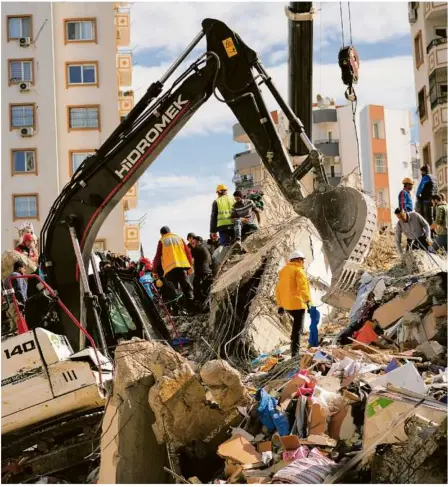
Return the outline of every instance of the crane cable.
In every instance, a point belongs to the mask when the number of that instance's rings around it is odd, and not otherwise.
[[[356,140],[357,150],[357,158],[359,174],[361,175],[360,154],[360,149],[358,132],[356,122],[356,118],[358,99],[354,88],[351,86],[349,87],[354,99],[350,100],[352,109],[352,117],[354,128]],[[342,45],[342,50],[345,46],[344,27],[342,7],[342,2],[338,2],[340,3],[340,17],[341,23]],[[349,24],[350,42],[350,46],[354,45],[353,44],[352,30],[351,15],[350,2],[347,2],[348,8]]]

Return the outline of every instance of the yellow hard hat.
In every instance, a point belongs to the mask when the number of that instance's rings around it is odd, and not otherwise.
[[[222,191],[227,191],[228,189],[226,185],[224,184],[219,184],[216,189],[217,192]]]
[[[156,285],[156,287],[161,288],[163,286],[163,282],[159,279],[157,279],[155,283]]]
[[[414,181],[411,179],[407,177],[403,179],[402,184],[407,184],[414,185]]]

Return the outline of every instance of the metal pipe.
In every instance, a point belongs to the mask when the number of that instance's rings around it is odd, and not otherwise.
[[[306,155],[309,148],[308,142],[312,137],[312,97],[313,59],[313,20],[296,20],[289,18],[289,103],[295,115],[303,121],[304,131],[309,137],[304,138],[301,133],[291,133],[290,142],[290,154],[293,156],[301,156]],[[312,6],[312,2],[290,2],[289,11],[293,14],[305,14],[311,12]]]
[[[168,69],[164,75],[160,78],[159,83],[164,84],[166,81],[184,60],[191,52],[205,35],[204,31],[200,31],[200,32],[187,47],[185,50]]]

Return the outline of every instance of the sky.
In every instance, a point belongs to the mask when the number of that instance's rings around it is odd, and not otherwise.
[[[141,238],[145,254],[150,258],[154,256],[161,226],[168,225],[173,232],[185,238],[189,231],[208,238],[210,213],[217,183],[224,183],[233,188],[233,155],[246,149],[245,145],[232,141],[232,126],[237,122],[229,108],[212,97],[199,110],[139,180],[139,195],[138,208],[127,213],[128,220],[138,219],[146,215],[145,223],[141,230]],[[133,3],[131,13],[131,47],[133,51],[133,88],[135,92],[135,103],[143,95],[149,85],[160,77],[199,32],[203,18],[215,18],[221,20],[238,33],[247,45],[257,52],[280,92],[287,100],[287,71],[288,25],[284,10],[287,2],[159,3]],[[415,99],[412,48],[406,2],[350,2],[352,40],[360,55],[360,79],[356,88],[359,112],[366,104],[384,105],[388,108],[415,110]],[[337,58],[342,42],[340,7],[339,2],[314,2],[314,7],[317,11],[314,21],[313,100],[318,92],[344,105],[345,87],[341,81]],[[344,35],[345,45],[350,41],[348,3],[342,3]],[[183,65],[184,69],[206,50],[203,40]],[[266,99],[271,110],[278,108],[269,93]]]

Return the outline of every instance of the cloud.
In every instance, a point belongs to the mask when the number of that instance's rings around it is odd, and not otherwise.
[[[174,3],[170,2],[142,2],[133,4],[131,33],[133,46],[137,46],[136,51],[148,48],[158,48],[173,54],[180,54],[201,29],[201,21],[205,18],[213,18],[221,20],[241,36],[246,43],[260,53],[268,51],[273,46],[287,43],[288,25],[284,9],[287,3],[279,2],[218,2],[201,3],[197,2]],[[350,2],[352,24],[353,42],[375,43],[379,41],[386,41],[409,33],[409,28],[406,2]],[[322,44],[325,45],[336,39],[339,44],[341,37],[341,23],[339,2],[323,2],[313,4],[317,10],[314,25],[322,34]],[[350,31],[348,13],[348,4],[344,2],[342,6],[343,12],[345,40],[348,44]]]
[[[413,62],[411,56],[400,56],[398,57],[378,59],[361,62],[359,83],[356,87],[359,103],[359,108],[368,104],[385,105],[389,108],[404,109],[411,109],[415,106]],[[212,96],[198,111],[177,136],[205,135],[211,133],[228,133],[230,139],[232,125],[237,121],[227,105],[219,102]],[[339,103],[347,103],[344,97],[345,87],[342,82],[339,66],[335,64],[314,64],[313,88],[314,100],[317,93],[334,98]],[[155,67],[135,66],[134,71],[134,87],[143,87],[135,93],[136,102],[144,93],[149,85],[158,79],[166,71],[168,64]],[[281,94],[287,99],[288,68],[286,62],[279,65],[267,68]],[[268,108],[272,110],[279,108],[267,89],[263,87],[263,92]],[[185,69],[186,64],[180,68],[179,74]]]

